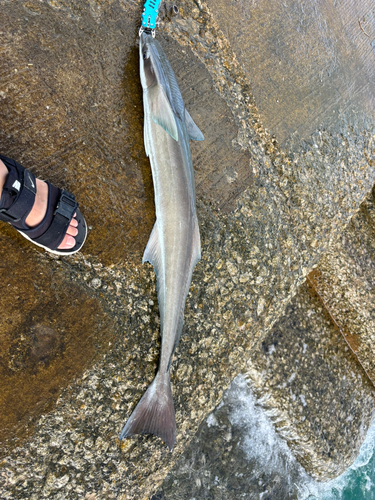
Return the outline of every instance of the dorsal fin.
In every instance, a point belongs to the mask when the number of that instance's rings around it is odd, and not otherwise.
[[[188,112],[185,107],[185,121],[189,137],[191,140],[202,141],[204,140],[204,137],[202,133],[198,127],[195,123],[192,118]]]
[[[152,120],[163,128],[174,140],[178,141],[178,130],[175,116],[170,103],[162,86],[160,85],[154,85],[148,89],[150,109]]]

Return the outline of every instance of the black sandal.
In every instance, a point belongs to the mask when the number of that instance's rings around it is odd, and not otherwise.
[[[17,162],[0,154],[0,158],[9,171],[3,189],[0,200],[0,220],[9,223],[26,238],[49,252],[59,255],[70,255],[80,251],[85,241],[87,233],[87,227],[74,196],[67,191],[57,188],[48,182],[48,201],[46,215],[40,224],[31,228],[25,224],[25,220],[33,208],[36,192],[36,180],[34,175]],[[76,215],[78,233],[75,237],[76,243],[72,249],[58,249],[66,233],[74,214]]]

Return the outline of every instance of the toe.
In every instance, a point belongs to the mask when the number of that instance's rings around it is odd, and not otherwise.
[[[70,249],[74,247],[76,242],[75,243],[75,238],[67,233],[64,238],[62,242],[59,246],[58,249],[66,250]]]
[[[64,250],[68,250],[74,247],[76,243],[75,237],[77,236],[79,232],[77,228],[78,224],[77,219],[73,218],[70,223],[65,236],[62,242],[59,246],[58,249]]]
[[[70,223],[70,226],[77,227],[78,225],[78,221],[74,218],[73,218]]]
[[[68,227],[67,234],[72,236],[74,237],[77,236],[78,232],[78,229],[75,227],[71,225]]]

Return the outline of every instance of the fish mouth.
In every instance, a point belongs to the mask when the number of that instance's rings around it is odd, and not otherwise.
[[[147,36],[148,35],[144,32],[142,32],[140,36],[140,48],[142,49],[146,42]]]
[[[143,32],[140,37],[140,50],[143,51],[146,49],[150,54],[155,51],[152,50],[152,45],[153,39],[151,35],[146,33],[147,32]]]

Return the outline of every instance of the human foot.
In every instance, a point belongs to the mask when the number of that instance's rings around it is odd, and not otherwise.
[[[46,214],[48,202],[48,185],[43,181],[36,179],[36,192],[35,201],[32,210],[25,220],[26,225],[31,228],[34,228],[42,222]],[[77,230],[78,223],[75,218],[76,214],[74,214],[73,218],[70,222],[69,226],[62,242],[58,247],[58,249],[70,249],[74,247],[76,243],[75,237],[78,233],[78,228]]]
[[[44,248],[48,251],[61,255],[72,254],[81,248],[85,240],[87,231],[85,222],[79,210],[73,195],[65,191],[60,190],[49,183],[35,178],[32,173],[13,160],[0,155],[0,194],[4,195],[0,199],[0,219],[10,223],[24,236],[35,244]]]

